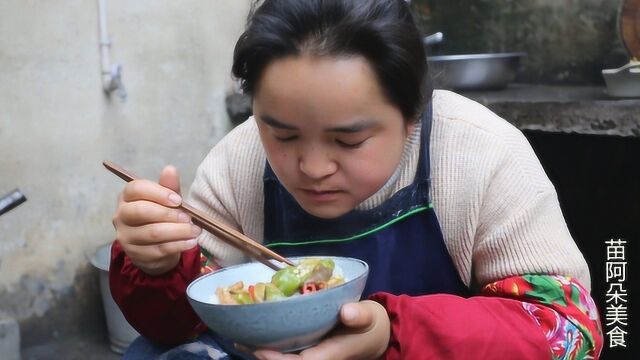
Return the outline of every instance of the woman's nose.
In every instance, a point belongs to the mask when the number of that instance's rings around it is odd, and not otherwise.
[[[329,156],[318,150],[311,150],[300,156],[299,167],[302,173],[303,173],[308,177],[312,179],[322,179],[335,173],[338,167],[336,162]]]

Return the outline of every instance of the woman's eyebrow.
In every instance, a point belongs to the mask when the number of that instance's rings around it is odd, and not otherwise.
[[[377,126],[377,122],[373,120],[361,120],[348,125],[342,126],[332,127],[325,130],[327,132],[353,133],[354,133],[369,129]]]
[[[283,123],[268,115],[262,115],[258,117],[263,121],[263,122],[272,127],[280,129],[289,130],[298,130],[298,128],[294,126]]]

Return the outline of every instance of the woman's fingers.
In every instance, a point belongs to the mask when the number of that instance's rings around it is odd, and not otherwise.
[[[150,245],[136,245],[130,244],[127,246],[127,250],[131,258],[135,258],[137,262],[147,266],[147,267],[155,263],[160,259],[192,249],[192,248],[198,244],[196,239],[192,239],[188,240],[182,240]]]
[[[373,310],[368,302],[359,302],[357,303],[350,303],[343,305],[340,312],[340,316],[342,324],[349,328],[361,329],[366,332],[372,325],[374,318]]]
[[[191,223],[191,217],[185,212],[179,209],[171,208],[149,201],[140,200],[138,201],[122,203],[118,210],[120,220],[124,224],[130,226],[138,226],[161,222],[174,223]]]
[[[180,185],[179,176],[176,168],[171,165],[167,165],[169,166],[165,166],[161,172],[159,179],[159,184],[174,191],[178,194],[180,194]]]
[[[200,227],[190,223],[154,223],[135,227],[129,227],[125,238],[119,235],[120,240],[133,245],[156,245],[170,242],[193,239],[197,237],[202,231]]]
[[[171,189],[170,189],[152,181],[143,179],[141,179],[132,181],[125,185],[125,187],[122,193],[122,200],[125,202],[132,202],[142,200],[150,201],[169,207],[177,207],[182,203],[182,199],[180,195]]]
[[[174,166],[166,166],[161,173],[159,183],[142,179],[132,181],[126,184],[119,198],[118,207],[113,222],[118,240],[133,263],[145,272],[151,274],[162,274],[174,267],[179,262],[182,252],[194,248],[197,244],[196,238],[201,232],[200,228],[191,223],[191,218],[185,211],[178,209],[182,201],[178,174]]]
[[[388,319],[385,309],[379,304],[369,300],[365,300],[358,303],[345,304],[341,309],[340,316],[343,326],[334,331],[331,336],[325,339],[317,345],[301,352],[301,357],[306,360],[325,359],[368,359],[377,358],[383,353],[387,346],[389,338]]]

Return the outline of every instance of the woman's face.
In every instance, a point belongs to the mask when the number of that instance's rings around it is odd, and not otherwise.
[[[288,57],[274,61],[266,67],[255,91],[253,108],[261,139],[269,162],[278,179],[305,211],[319,218],[335,218],[347,213],[382,187],[394,172],[402,155],[404,143],[409,128],[400,110],[387,100],[373,70],[363,57],[315,57],[306,55]]]

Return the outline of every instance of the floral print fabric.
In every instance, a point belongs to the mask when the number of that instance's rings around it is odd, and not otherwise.
[[[200,265],[201,263],[200,269],[201,275],[203,275],[209,273],[213,271],[221,268],[218,264],[211,260],[212,256],[205,250],[201,248],[200,251]]]
[[[588,291],[573,278],[554,275],[539,275],[531,274],[511,277],[486,285],[482,291],[482,295],[506,297],[522,301],[522,305],[524,309],[542,329],[550,345],[553,360],[595,359],[599,357],[603,344],[603,337],[601,324],[599,320],[597,308]]]

